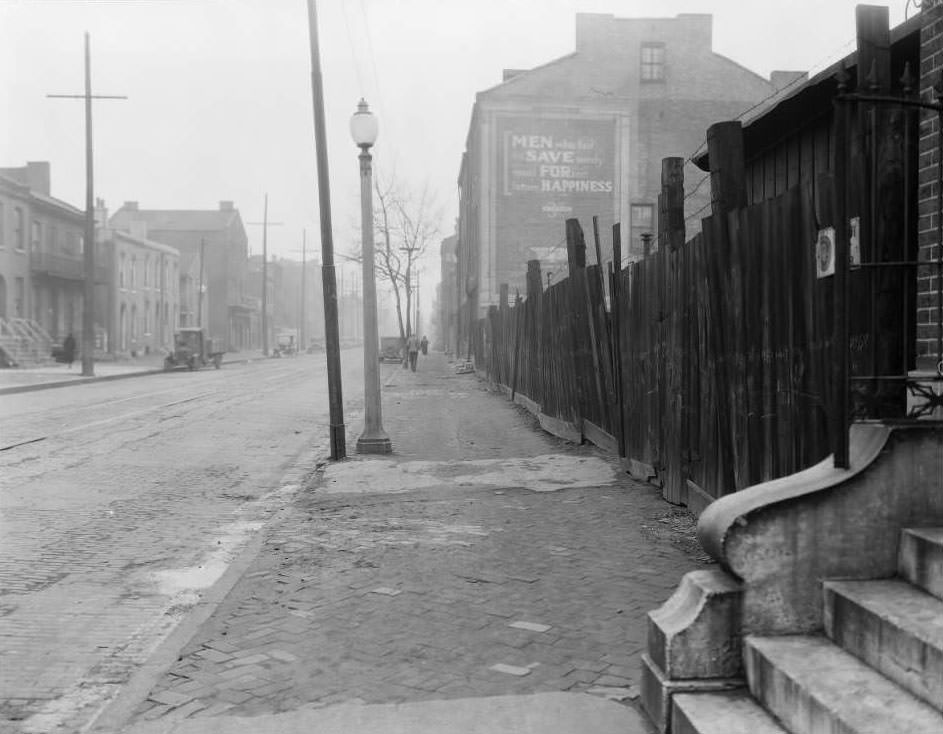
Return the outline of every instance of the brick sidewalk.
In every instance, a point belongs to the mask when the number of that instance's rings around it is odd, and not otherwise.
[[[690,537],[690,519],[663,502],[655,488],[632,481],[594,448],[570,446],[540,431],[533,418],[472,375],[455,375],[441,355],[429,355],[414,374],[392,365],[383,367],[383,423],[395,446],[393,457],[356,457],[328,468],[266,532],[262,549],[226,598],[135,708],[136,731],[152,731],[153,724],[204,720],[208,717],[260,716],[343,703],[385,704],[549,692],[589,692],[633,706],[646,629],[645,612],[660,605],[701,558]]]

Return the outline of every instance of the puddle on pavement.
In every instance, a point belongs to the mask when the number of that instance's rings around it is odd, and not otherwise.
[[[240,521],[221,527],[215,548],[204,558],[202,563],[189,567],[156,571],[151,574],[152,580],[156,583],[158,592],[163,595],[174,597],[181,595],[187,595],[210,587],[218,580],[229,566],[235,553],[243,544],[246,538],[264,524],[258,521]]]

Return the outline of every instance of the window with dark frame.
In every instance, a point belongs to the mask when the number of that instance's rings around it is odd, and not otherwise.
[[[665,77],[665,46],[661,43],[646,43],[641,46],[641,80],[644,82],[657,82],[664,81]]]
[[[654,234],[654,205],[650,204],[632,204],[630,212],[631,228],[629,247],[630,254],[641,254],[643,251],[642,234],[649,233]]]

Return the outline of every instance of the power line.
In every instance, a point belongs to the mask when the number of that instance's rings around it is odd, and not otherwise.
[[[344,19],[348,39],[348,43],[355,72],[358,82],[359,88],[364,89],[364,85],[358,61],[354,49],[354,45],[349,21],[346,9],[345,2],[340,2],[341,8]]]

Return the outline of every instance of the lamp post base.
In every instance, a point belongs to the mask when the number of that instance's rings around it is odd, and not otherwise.
[[[357,440],[356,449],[357,453],[366,454],[388,454],[392,452],[392,445],[390,439],[382,432],[375,435],[363,435]]]

